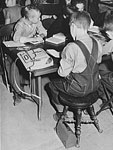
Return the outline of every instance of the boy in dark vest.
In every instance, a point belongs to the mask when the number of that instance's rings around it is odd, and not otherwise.
[[[113,14],[110,14],[105,18],[104,23],[103,30],[104,30],[109,38],[107,42],[103,45],[102,55],[103,57],[102,61],[99,66],[99,70],[101,78],[101,83],[103,83],[108,86],[112,94],[113,89]],[[101,98],[103,103],[102,104],[101,106],[107,101],[106,97],[104,93],[103,88],[104,87],[100,86],[99,91],[100,98]],[[108,104],[106,108],[104,108],[104,110],[108,108],[109,108]],[[112,55],[110,55],[111,53]]]
[[[71,17],[70,24],[70,31],[73,38],[74,42],[68,43],[64,49],[63,50],[61,54],[60,67],[59,65],[58,72],[59,78],[51,80],[52,81],[48,84],[51,90],[52,98],[51,96],[51,101],[57,113],[62,112],[63,108],[63,107],[60,103],[59,98],[58,100],[59,91],[61,91],[67,94],[73,95],[76,97],[78,97],[86,95],[95,90],[98,88],[99,80],[99,76],[98,65],[101,61],[102,55],[102,49],[101,45],[98,41],[93,38],[90,37],[87,32],[89,28],[91,21],[90,14],[84,11],[83,11],[81,12],[73,13]]]

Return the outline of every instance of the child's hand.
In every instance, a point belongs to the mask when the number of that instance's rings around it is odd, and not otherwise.
[[[37,41],[42,42],[43,40],[44,39],[40,36],[37,36],[36,38],[35,36],[33,41]]]

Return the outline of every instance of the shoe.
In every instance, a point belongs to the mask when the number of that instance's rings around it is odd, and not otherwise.
[[[61,112],[55,112],[57,113],[53,114],[53,117],[55,121],[58,121],[60,118],[61,116],[63,120],[64,117],[65,119],[69,118],[67,114],[65,116],[61,114],[63,113]]]
[[[55,112],[57,113],[53,114],[53,117],[55,121],[58,121],[60,118],[62,114],[62,112]]]

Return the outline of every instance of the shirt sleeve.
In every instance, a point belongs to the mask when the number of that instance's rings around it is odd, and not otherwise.
[[[74,58],[72,57],[76,55],[73,55],[73,49],[69,43],[64,49],[61,55],[61,59],[60,64],[58,71],[58,74],[63,77],[64,77],[68,76],[73,69],[74,65],[74,59],[75,59],[77,58],[72,59]]]
[[[41,21],[39,21],[37,25],[37,32],[39,35],[44,34],[44,36],[47,36],[47,31],[43,26]]]
[[[22,25],[23,24],[17,23],[14,29],[14,31],[13,40],[17,42],[18,40],[19,42],[22,35],[22,32],[24,32]]]
[[[113,40],[111,40],[108,42],[103,46],[102,55],[104,55],[108,54],[109,55],[112,51],[113,53]]]
[[[98,56],[97,63],[101,63],[102,59],[102,46],[99,41],[96,40],[98,45]]]

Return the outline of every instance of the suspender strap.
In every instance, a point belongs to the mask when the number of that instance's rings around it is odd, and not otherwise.
[[[86,59],[87,64],[89,61],[90,56],[93,56],[95,60],[96,61],[97,61],[98,51],[98,46],[96,40],[93,38],[92,37],[93,45],[91,55],[89,52],[86,46],[80,41],[79,40],[75,41],[75,42],[80,48],[84,55]]]
[[[92,37],[93,45],[93,46],[91,54],[95,59],[97,62],[98,56],[98,46],[97,41],[93,38]]]

